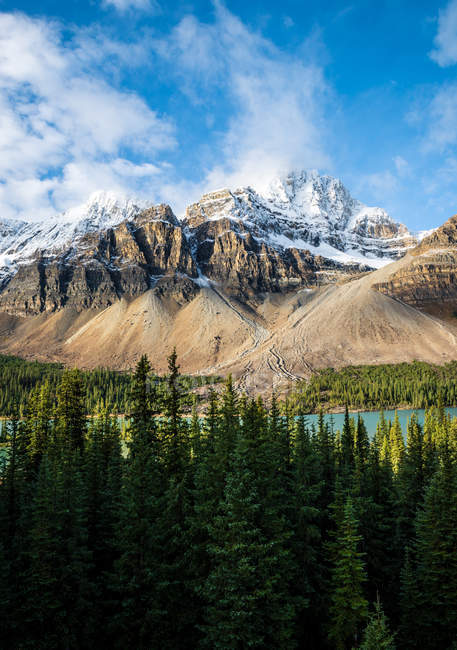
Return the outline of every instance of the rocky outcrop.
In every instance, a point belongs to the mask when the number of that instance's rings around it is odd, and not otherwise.
[[[377,267],[380,260],[398,259],[418,243],[417,237],[402,224],[395,221],[381,208],[369,207],[354,199],[339,180],[328,176],[322,176],[315,172],[299,172],[274,179],[266,189],[258,190],[248,187],[235,190],[223,189],[203,195],[200,200],[187,208],[186,219],[197,226],[206,222],[226,218],[246,224],[253,235],[275,247],[305,249],[312,246],[312,253],[319,253],[328,258],[340,261],[342,253],[346,253],[345,261]]]
[[[425,238],[405,259],[400,268],[390,275],[387,281],[375,284],[374,288],[388,296],[393,297],[417,308],[444,316],[455,315],[457,308],[457,215],[450,219],[442,226]]]
[[[0,295],[0,310],[19,316],[55,311],[69,305],[78,311],[90,308],[105,308],[121,297],[134,297],[154,287],[158,277],[177,274],[198,278],[197,269],[188,242],[178,221],[168,206],[161,205],[143,212],[130,221],[124,221],[117,226],[98,232],[90,232],[81,236],[75,243],[46,255],[44,251],[39,251],[32,262],[20,264],[17,272],[6,285]]]
[[[361,270],[359,265],[342,265],[321,256],[312,255],[309,251],[292,248],[281,249],[275,248],[253,234],[251,227],[241,220],[234,220],[226,217],[216,220],[203,220],[200,214],[186,220],[187,230],[196,261],[203,275],[215,282],[230,294],[242,298],[252,298],[260,293],[286,291],[303,287],[314,287],[355,274],[359,274]]]
[[[105,193],[95,193],[86,204],[43,222],[0,221],[0,312],[22,317],[42,313],[52,313],[69,306],[78,313],[88,309],[104,309],[122,298],[133,299],[149,290],[161,292],[166,285],[179,301],[211,282],[229,295],[243,301],[260,302],[266,294],[314,288],[354,277],[402,256],[417,241],[406,227],[394,221],[381,208],[369,208],[353,198],[339,180],[312,172],[300,172],[275,179],[266,190],[258,191],[249,187],[208,193],[188,207],[185,218],[180,222],[168,205],[155,206]]]

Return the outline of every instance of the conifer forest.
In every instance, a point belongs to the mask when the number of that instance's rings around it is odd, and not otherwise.
[[[158,384],[146,356],[138,362],[130,386],[128,425],[123,432],[109,402],[100,406],[97,417],[87,419],[87,384],[79,370],[61,371],[54,393],[49,381],[35,382],[21,408],[11,408],[0,458],[0,647],[7,649],[219,649],[412,649],[451,650],[457,648],[457,425],[439,405],[428,409],[423,427],[412,415],[405,440],[397,417],[390,423],[381,414],[375,435],[370,437],[362,419],[346,414],[341,432],[332,430],[322,416],[314,427],[287,402],[279,406],[275,396],[265,401],[238,394],[229,376],[223,389],[210,388],[205,411],[184,408],[189,402],[189,385],[180,380],[176,353],[170,354],[167,378]]]

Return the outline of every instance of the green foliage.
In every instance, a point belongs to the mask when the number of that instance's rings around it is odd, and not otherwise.
[[[30,362],[17,357],[0,355],[0,416],[10,416],[18,404],[23,411],[27,402],[30,406],[29,398],[32,392],[37,386],[40,391],[43,384],[48,386],[51,402],[55,404],[57,386],[60,382],[65,370],[61,364],[53,363]],[[80,371],[84,394],[84,408],[86,414],[92,415],[109,406],[113,413],[125,414],[130,412],[131,383],[132,377],[131,373],[110,370],[105,368],[97,368],[90,371]],[[220,382],[222,378],[215,376],[180,376],[179,382],[185,392],[190,390]],[[152,380],[157,386],[157,392],[166,393],[166,377],[154,375]]]
[[[397,407],[426,408],[440,403],[445,406],[453,406],[457,404],[457,362],[453,361],[439,367],[423,362],[415,361],[411,363],[355,366],[350,366],[337,370],[330,368],[319,371],[307,381],[300,382],[289,399],[296,412],[303,413],[315,412],[322,407],[330,408],[338,406],[347,406],[354,409],[376,409]]]
[[[363,585],[367,578],[362,554],[359,549],[363,538],[357,533],[358,523],[354,513],[352,500],[349,496],[345,503],[342,515],[336,530],[335,540],[332,546],[333,563],[332,574],[332,593],[331,597],[329,638],[338,650],[350,647],[357,642],[359,630],[367,615],[368,603],[364,596]]]
[[[97,417],[87,419],[87,373],[60,370],[55,384],[49,374],[29,387],[21,415],[13,404],[0,464],[0,630],[2,647],[47,649],[124,648],[216,649],[267,648],[394,648],[394,636],[401,648],[452,648],[457,636],[457,421],[447,417],[441,403],[427,411],[423,429],[412,416],[405,446],[396,420],[391,426],[381,414],[375,437],[370,440],[362,418],[354,421],[347,412],[342,434],[337,436],[321,415],[316,428],[308,428],[305,416],[294,417],[290,402],[285,402],[281,411],[274,395],[268,409],[261,399],[239,398],[230,376],[220,395],[211,389],[205,415],[200,417],[195,396],[190,395],[173,351],[166,377],[158,379],[144,356],[126,385],[127,423],[125,436],[121,436],[113,405],[100,400]],[[380,599],[395,633],[390,633]],[[370,616],[367,603],[376,601]]]
[[[450,648],[457,638],[457,467],[446,451],[442,458],[441,463],[426,492],[423,508],[419,511],[416,522],[417,530],[415,549],[417,566],[416,571],[419,599],[418,605],[421,616],[417,623],[421,632],[424,644],[430,648]]]
[[[365,629],[361,646],[360,645],[361,650],[395,650],[394,636],[389,631],[387,620],[382,609],[379,598],[374,607],[374,611],[371,615],[367,626]]]

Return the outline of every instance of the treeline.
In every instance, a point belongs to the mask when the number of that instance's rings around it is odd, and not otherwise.
[[[0,416],[8,416],[16,409],[25,405],[32,390],[43,382],[47,382],[53,403],[55,403],[56,391],[64,371],[64,365],[55,363],[43,363],[35,361],[31,362],[17,357],[0,355]],[[128,413],[130,406],[131,382],[132,373],[115,371],[104,368],[98,368],[93,370],[81,372],[81,378],[84,388],[84,406],[86,414],[91,415],[110,405],[113,413]],[[221,381],[220,377],[190,376],[181,376],[179,380],[183,388],[187,390]],[[153,379],[158,385],[158,391],[165,390],[166,380],[155,374]]]
[[[87,424],[83,379],[77,371],[65,371],[59,384],[55,409],[46,384],[35,390],[22,421],[13,415],[9,423],[9,448],[0,479],[0,637],[4,648],[108,648],[243,649],[334,648],[341,649],[420,648],[441,650],[455,648],[457,624],[457,424],[440,409],[429,410],[423,428],[411,417],[405,445],[397,417],[390,425],[382,416],[371,442],[362,419],[352,420],[346,412],[343,431],[332,432],[321,415],[317,428],[308,429],[305,417],[280,416],[274,397],[268,407],[259,399],[240,398],[229,379],[221,396],[211,391],[206,417],[183,417],[182,404],[186,401],[174,354],[170,355],[166,391],[159,397],[147,358],[140,360],[133,379],[128,441],[121,440],[117,422],[106,410]]]
[[[423,362],[415,361],[411,363],[357,366],[349,366],[337,371],[331,368],[319,371],[307,381],[299,382],[289,397],[297,412],[304,413],[316,412],[321,408],[329,408],[346,405],[355,409],[378,409],[401,406],[415,408],[427,408],[434,405],[457,406],[457,362],[453,361],[442,366],[434,365]]]

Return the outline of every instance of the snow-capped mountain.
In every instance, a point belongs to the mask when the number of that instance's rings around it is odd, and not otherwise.
[[[271,387],[273,380],[288,383],[320,367],[416,359],[442,362],[456,357],[451,315],[456,313],[457,222],[455,217],[427,238],[406,257],[385,269],[371,270],[403,256],[421,238],[390,217],[384,210],[367,206],[353,198],[339,180],[312,172],[300,172],[276,178],[266,189],[248,187],[211,192],[189,207],[180,221],[168,205],[152,205],[107,193],[92,195],[86,204],[41,222],[0,220],[0,352],[92,367],[103,363],[118,368],[130,368],[144,351],[154,358],[157,368],[165,370],[170,348],[176,345],[186,371],[223,374],[233,371],[242,389]],[[449,324],[437,321],[437,313],[449,317]],[[420,310],[434,314],[433,320]]]
[[[396,222],[381,208],[367,206],[352,197],[341,181],[329,176],[321,176],[315,171],[304,171],[278,177],[271,182],[267,190],[262,192],[250,187],[232,190],[226,189],[205,194],[198,203],[189,206],[186,213],[187,220],[216,220],[226,217],[233,220],[239,220],[246,224],[257,238],[275,247],[305,249],[315,254],[344,263],[358,263],[373,267],[382,266],[401,256],[418,243],[419,237],[411,232],[402,224]]]
[[[82,236],[90,232],[105,230],[122,222],[133,218],[141,212],[153,204],[108,192],[100,191],[92,194],[86,203],[44,220],[30,222],[8,219],[0,220],[0,282],[14,272],[19,264],[23,263],[40,253],[49,256],[67,246],[76,244]]]
[[[368,207],[352,197],[340,180],[310,170],[281,176],[273,180],[265,192],[249,187],[231,190],[225,189],[206,194],[196,203],[188,207],[182,224],[173,216],[174,225],[183,227],[183,237],[189,239],[190,249],[195,250],[195,226],[228,218],[239,240],[249,234],[252,240],[247,249],[249,254],[283,258],[290,249],[308,253],[347,266],[380,267],[401,256],[410,248],[417,244],[419,238],[401,224],[396,222],[381,208]],[[21,265],[35,259],[67,261],[74,254],[79,255],[84,248],[81,240],[90,233],[104,232],[124,222],[132,222],[138,215],[152,206],[152,202],[146,202],[107,192],[98,192],[91,195],[86,203],[45,220],[28,222],[11,220],[0,220],[0,286],[5,286]],[[212,235],[199,233],[198,255],[207,257],[207,245]],[[212,246],[212,266],[219,254],[217,247]],[[219,229],[215,235],[219,238],[224,231]],[[266,246],[268,251],[261,251],[262,246]]]

